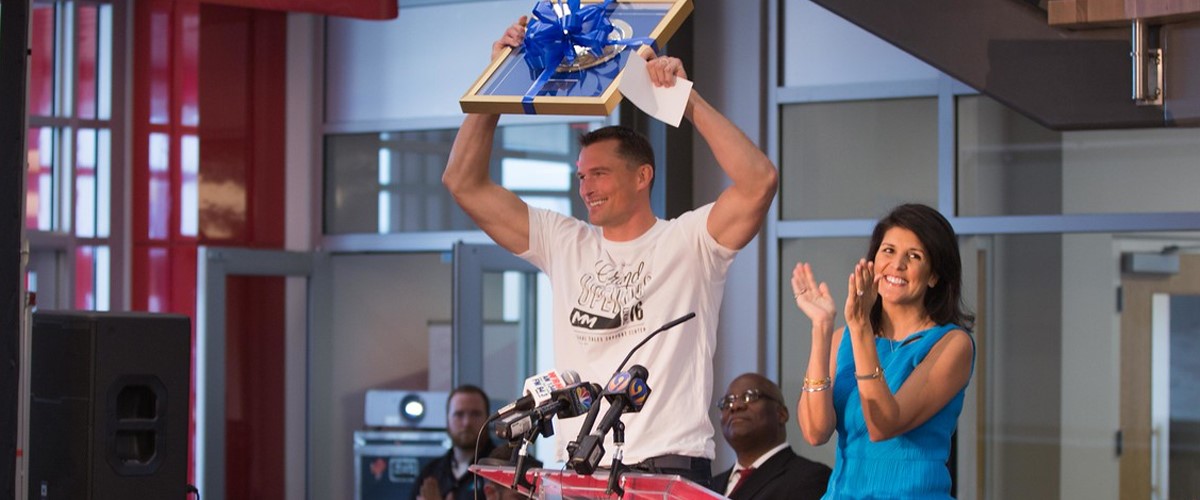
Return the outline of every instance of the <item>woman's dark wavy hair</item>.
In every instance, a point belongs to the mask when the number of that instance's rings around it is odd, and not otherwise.
[[[925,248],[931,271],[938,279],[936,285],[925,293],[924,306],[930,317],[938,325],[953,323],[968,331],[974,328],[974,315],[966,311],[962,298],[962,266],[957,237],[950,223],[935,209],[921,204],[905,204],[896,207],[876,224],[870,242],[867,260],[874,261],[885,234],[890,228],[899,227],[913,232]],[[872,309],[870,316],[872,326],[876,332],[880,331],[882,319],[882,302],[877,300]]]

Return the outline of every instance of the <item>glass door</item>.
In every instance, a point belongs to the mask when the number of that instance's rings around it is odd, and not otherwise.
[[[282,477],[286,491],[276,492],[280,498],[324,498],[322,476],[305,472],[328,468],[319,462],[332,453],[328,435],[313,430],[326,428],[324,408],[329,406],[330,371],[324,354],[333,342],[334,328],[329,324],[330,282],[329,256],[324,253],[203,247],[198,250],[197,304],[195,330],[195,426],[194,447],[196,484],[207,500],[239,497],[246,485],[240,471],[228,469],[228,464],[281,456],[284,460],[273,460],[254,471],[260,476]],[[245,337],[229,329],[231,315],[245,314],[247,306],[270,321],[282,319],[284,325],[270,325],[284,331],[281,343],[269,346],[268,350],[278,351],[271,375],[258,380],[239,371],[250,357],[250,363],[268,363],[245,348]],[[230,286],[235,280],[281,281],[288,299],[282,318],[271,317],[264,299],[237,295],[237,288]],[[270,420],[283,432],[243,432],[244,422],[255,422]],[[277,398],[262,398],[253,405],[245,405],[239,393],[283,395]]]
[[[1171,499],[1200,497],[1200,395],[1195,383],[1200,377],[1200,300],[1200,255],[1179,255],[1179,272],[1163,275],[1125,274],[1122,279],[1123,291],[1121,369],[1121,498]]]
[[[552,294],[547,277],[533,266],[502,248],[494,245],[465,244],[460,242],[454,248],[453,331],[454,384],[470,383],[480,385],[489,395],[495,409],[522,396],[523,382],[528,377],[557,367],[553,366],[553,353],[551,309]],[[549,467],[554,467],[555,438],[537,440],[533,453]]]
[[[498,246],[460,243],[454,246],[453,329],[453,385],[468,383],[479,385],[487,392],[497,407],[520,397],[524,379],[539,372],[538,352],[545,349],[539,342],[538,296],[540,273],[535,267]]]

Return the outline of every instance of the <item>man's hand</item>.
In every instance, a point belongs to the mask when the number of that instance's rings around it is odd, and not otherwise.
[[[423,482],[421,486],[419,499],[424,500],[438,500],[442,498],[438,485],[437,480],[432,477],[427,477]]]
[[[687,74],[680,59],[672,57],[663,56],[661,57],[654,57],[648,60],[647,67],[651,82],[656,86],[663,87],[673,87],[677,78],[687,79]]]
[[[524,39],[528,16],[521,16],[518,20],[507,29],[500,39],[493,43],[492,49],[491,60],[495,60],[506,47],[517,48],[521,46]]]

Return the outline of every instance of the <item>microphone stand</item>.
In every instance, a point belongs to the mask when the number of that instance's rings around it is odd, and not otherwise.
[[[536,486],[526,479],[526,473],[530,468],[530,463],[526,461],[528,454],[528,447],[536,438],[540,431],[539,426],[534,426],[523,435],[523,441],[520,448],[515,468],[515,473],[511,489],[519,491],[518,486],[523,486],[531,497]]]
[[[615,450],[610,473],[607,484],[606,495],[612,496],[615,492],[618,498],[623,498],[624,490],[620,485],[620,476],[629,468],[622,463],[625,425],[618,418],[612,428]]]
[[[634,346],[620,363],[614,373],[615,374],[621,372],[625,365],[631,359],[632,355],[651,339],[659,334],[695,317],[696,312],[690,312],[685,315],[669,322],[647,335],[644,339]],[[590,433],[595,420],[599,412],[599,404],[597,403],[590,408],[580,429],[580,431],[576,439],[569,442],[566,448],[569,457],[574,455],[584,437]]]

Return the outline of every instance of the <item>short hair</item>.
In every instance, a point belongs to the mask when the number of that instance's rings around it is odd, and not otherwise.
[[[889,228],[900,227],[913,232],[925,248],[932,274],[937,277],[937,283],[924,295],[924,306],[931,319],[938,325],[953,323],[968,331],[974,328],[974,316],[967,312],[962,302],[962,266],[957,237],[950,223],[936,210],[923,204],[903,204],[895,208],[877,223],[872,234],[866,259],[872,262],[882,243],[882,239]],[[882,320],[882,302],[876,301],[869,316],[873,327],[878,333]]]
[[[617,140],[617,153],[630,164],[631,169],[647,163],[652,169],[656,169],[653,149],[648,139],[642,134],[628,126],[614,125],[600,128],[586,133],[579,138],[579,143],[582,148],[606,140]],[[654,177],[651,177],[651,188],[653,187]]]
[[[490,399],[484,390],[477,386],[470,384],[463,384],[453,389],[448,396],[446,402],[446,408],[448,413],[449,411],[450,403],[454,396],[461,393],[466,394],[474,394],[479,396],[484,401],[485,411],[490,412]]]
[[[760,391],[765,393],[768,399],[774,402],[787,413],[788,409],[779,385],[769,378],[756,372],[746,372],[735,377],[730,384],[740,379],[747,378],[753,380],[756,386],[760,386]]]

